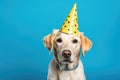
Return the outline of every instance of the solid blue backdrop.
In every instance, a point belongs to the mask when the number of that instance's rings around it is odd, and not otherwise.
[[[93,43],[93,46],[89,52],[88,51],[84,58],[81,56],[82,61],[84,65],[85,72],[87,79],[88,80],[120,80],[120,33],[119,35],[120,27],[120,0],[0,0],[0,80],[46,80],[47,75],[48,65],[53,56],[54,55],[50,55],[48,50],[44,47],[43,42],[43,37],[48,34],[52,32],[53,29],[57,28],[59,29],[67,16],[72,7],[75,2],[77,3],[79,22],[79,30],[83,32]]]

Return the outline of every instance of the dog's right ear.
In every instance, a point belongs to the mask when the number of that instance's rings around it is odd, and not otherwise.
[[[55,31],[54,29],[52,34],[48,34],[48,35],[44,37],[44,43],[45,47],[49,49],[50,51],[50,53],[52,53],[53,47],[53,42],[58,31],[58,30],[55,29]]]

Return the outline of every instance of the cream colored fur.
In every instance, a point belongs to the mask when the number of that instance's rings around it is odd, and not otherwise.
[[[92,43],[88,38],[83,35],[83,33],[79,32],[79,35],[78,36],[66,34],[61,32],[58,31],[60,30],[54,30],[53,33],[48,35],[44,37],[44,45],[52,52],[53,49],[54,51],[54,57],[50,64],[49,63],[48,79],[49,80],[86,80],[84,72],[83,65],[79,57],[80,53],[80,47],[82,50],[82,54],[84,55],[86,51],[87,51],[91,48],[92,44]],[[73,62],[71,63],[67,62],[63,62],[64,58],[65,59],[62,55],[63,50],[70,50],[72,54],[71,55],[70,60]],[[73,66],[77,64],[79,63],[78,67],[74,70],[69,71],[65,71],[63,70],[66,66],[67,63],[67,67],[68,69],[71,68],[75,67]],[[57,43],[57,39],[58,39],[61,38],[62,40],[63,41],[59,43],[58,41]],[[76,43],[71,42],[75,39],[79,41]],[[59,68],[56,67],[56,64],[60,65],[59,66]]]

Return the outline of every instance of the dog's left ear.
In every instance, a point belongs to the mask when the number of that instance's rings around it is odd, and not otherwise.
[[[48,35],[44,37],[44,43],[45,47],[49,49],[50,51],[50,53],[52,53],[53,47],[53,42],[56,35],[58,31],[58,30],[55,29],[54,31],[53,29],[53,33],[49,34]]]
[[[83,56],[84,56],[87,51],[90,50],[91,46],[92,48],[92,43],[88,38],[83,35],[83,33],[80,33],[81,45],[82,52]]]

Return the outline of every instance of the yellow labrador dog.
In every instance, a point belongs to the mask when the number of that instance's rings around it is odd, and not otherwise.
[[[92,45],[92,42],[86,37],[81,33],[79,31],[79,36],[72,35],[63,33],[58,30],[54,30],[53,33],[50,34],[44,37],[44,45],[52,52],[53,49],[54,51],[54,57],[49,66],[48,76],[48,80],[86,80],[83,67],[82,63],[79,56],[80,56],[80,47],[82,50],[83,56],[84,54],[84,53],[90,49]]]

